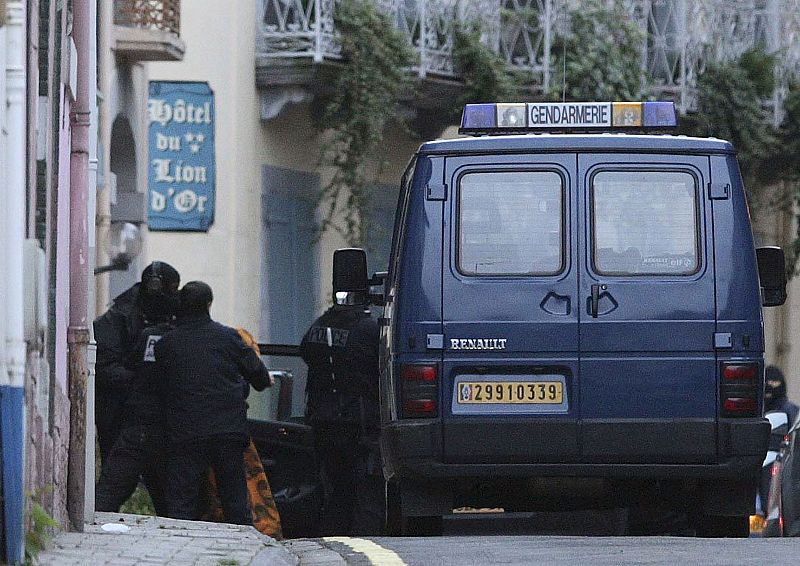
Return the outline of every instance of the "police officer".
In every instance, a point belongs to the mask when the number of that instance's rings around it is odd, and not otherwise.
[[[143,329],[162,317],[174,315],[180,278],[177,271],[167,263],[156,261],[144,268],[140,281],[116,298],[107,312],[94,321],[94,332],[97,348],[95,417],[101,461],[105,462],[121,430],[122,406],[130,391],[130,387],[135,375],[131,365],[133,359],[132,350]]]
[[[130,387],[130,392],[123,405],[123,415],[121,432],[102,467],[99,481],[96,490],[96,510],[101,511],[117,512],[122,504],[131,496],[141,477],[144,481],[154,505],[157,515],[164,516],[167,512],[165,501],[166,471],[165,466],[164,380],[155,367],[155,344],[168,332],[174,328],[173,316],[165,312],[159,319],[153,320],[156,324],[143,330],[133,350],[134,359],[131,363],[135,376]]]
[[[783,373],[777,366],[772,365],[765,367],[765,411],[778,411],[786,413],[788,418],[789,426],[793,424],[797,418],[799,410],[798,406],[788,399],[786,381]]]
[[[244,451],[249,441],[245,399],[250,384],[259,391],[271,385],[268,371],[252,348],[245,344],[237,331],[212,320],[209,311],[213,298],[212,289],[204,282],[195,281],[186,284],[180,291],[180,310],[176,328],[155,344],[156,367],[164,379],[169,442],[168,446],[167,497],[168,516],[180,519],[198,519],[202,480],[210,465],[214,472],[225,520],[230,523],[252,525],[252,515],[249,507],[244,464]]]
[[[301,356],[308,366],[306,419],[313,429],[315,445],[325,481],[326,499],[321,526],[322,535],[344,534],[359,535],[380,535],[383,518],[383,485],[378,448],[379,420],[378,389],[378,327],[368,308],[368,291],[349,292],[315,321],[303,337],[300,348]]]

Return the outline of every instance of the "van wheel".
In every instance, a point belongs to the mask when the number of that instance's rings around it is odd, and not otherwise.
[[[403,518],[402,532],[403,536],[415,536],[420,537],[441,536],[443,531],[443,517],[441,516],[412,516]]]
[[[749,516],[715,516],[705,515],[700,518],[697,525],[697,536],[701,537],[716,538],[745,538],[749,537]]]

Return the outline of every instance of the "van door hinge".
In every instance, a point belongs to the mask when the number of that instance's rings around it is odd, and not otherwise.
[[[427,349],[442,350],[444,349],[444,338],[443,334],[427,334],[426,345]]]
[[[732,333],[714,333],[714,349],[728,349],[732,348]]]
[[[426,192],[426,199],[433,201],[442,201],[446,200],[447,188],[447,184],[428,184]]]
[[[718,200],[724,200],[729,198],[731,190],[731,186],[730,183],[709,183],[709,194],[711,199]]]

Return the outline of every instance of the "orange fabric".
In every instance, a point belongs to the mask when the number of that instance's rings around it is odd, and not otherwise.
[[[255,445],[251,439],[244,453],[245,473],[254,526],[260,532],[279,540],[283,538],[280,518],[268,480]],[[218,522],[224,520],[224,515],[219,497],[213,470],[209,469],[206,496],[208,500],[204,520],[214,521]],[[236,329],[244,342],[260,355],[258,344],[252,335],[242,328]]]
[[[251,440],[244,454],[245,470],[249,498],[255,527],[259,532],[279,540],[282,539],[282,532],[280,518],[268,480],[256,448],[252,440]],[[224,520],[224,514],[218,494],[213,470],[209,470],[207,492],[208,503],[207,512],[202,519],[219,522]]]
[[[261,355],[260,348],[259,350],[258,344],[254,337],[246,330],[242,328],[237,328],[237,331],[242,339],[245,343],[247,345],[255,351],[257,355]]]

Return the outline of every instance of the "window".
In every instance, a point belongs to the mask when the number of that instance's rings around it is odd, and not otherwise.
[[[417,160],[415,155],[409,163],[402,177],[400,191],[394,219],[391,248],[388,269],[390,277],[390,282],[389,287],[396,287],[399,270],[399,262],[401,255],[401,251],[405,234],[406,222],[412,189],[413,182],[416,170]]]
[[[564,224],[563,181],[561,175],[552,171],[467,173],[460,180],[458,228],[458,270],[467,275],[555,275],[564,267]]]
[[[618,275],[690,275],[699,270],[699,236],[697,192],[695,178],[687,172],[669,171],[604,171],[596,174],[592,182],[592,208],[594,237],[593,266],[596,273]]]

